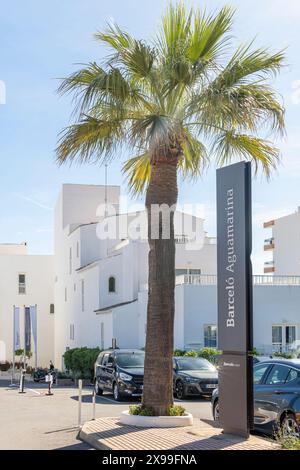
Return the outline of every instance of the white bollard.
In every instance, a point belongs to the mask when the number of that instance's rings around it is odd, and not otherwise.
[[[82,397],[82,379],[79,379],[78,382],[79,391],[78,400],[78,427],[81,427],[81,415]]]
[[[93,388],[92,400],[93,406],[93,411],[92,420],[95,420],[96,419],[95,414],[96,416],[96,397],[95,388]]]

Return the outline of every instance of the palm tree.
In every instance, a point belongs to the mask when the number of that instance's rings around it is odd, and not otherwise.
[[[148,215],[149,261],[149,284],[143,405],[152,408],[157,415],[166,415],[173,400],[172,377],[175,271],[174,210],[178,196],[177,176],[196,178],[207,164],[215,161],[218,166],[224,165],[236,158],[249,160],[268,175],[274,166],[279,155],[278,149],[262,136],[284,132],[284,111],[276,93],[268,83],[268,78],[280,70],[284,57],[284,52],[271,53],[262,48],[254,49],[252,43],[238,47],[230,56],[231,30],[234,12],[230,7],[225,7],[213,14],[194,10],[186,11],[184,3],[169,7],[163,15],[161,28],[151,43],[136,39],[116,25],[108,25],[106,31],[96,33],[96,38],[111,50],[102,65],[93,61],[62,81],[59,92],[64,93],[72,92],[76,101],[76,122],[62,131],[57,150],[58,163],[77,161],[82,163],[96,161],[106,162],[124,148],[134,155],[125,162],[123,169],[127,175],[130,189],[135,193],[146,192],[146,207]],[[154,217],[151,208],[165,204],[171,208],[169,239],[155,238],[152,234],[153,224],[162,233],[162,220]]]

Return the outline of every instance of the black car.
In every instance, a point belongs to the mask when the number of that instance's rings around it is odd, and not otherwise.
[[[95,364],[95,390],[98,395],[102,395],[104,391],[112,392],[115,400],[119,401],[126,397],[141,397],[143,390],[144,368],[144,352],[140,350],[115,349],[101,352],[98,357]]]
[[[196,357],[174,357],[173,362],[173,367],[174,371],[173,376],[173,383],[174,395],[179,399],[183,399],[188,396],[204,396],[202,395],[210,396],[215,388],[217,387],[218,381],[218,375],[215,366],[205,359]]]
[[[272,360],[260,362],[254,365],[254,424],[255,430],[263,433],[272,435],[280,425],[286,433],[295,432],[299,433],[300,427],[300,360]],[[212,409],[214,420],[219,420],[219,401],[218,390],[215,390],[212,396]]]

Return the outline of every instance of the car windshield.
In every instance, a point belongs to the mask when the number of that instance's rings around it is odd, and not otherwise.
[[[117,365],[123,368],[142,368],[144,367],[144,363],[145,355],[141,353],[121,353],[123,354],[118,354],[116,357],[116,361]]]
[[[201,358],[186,357],[188,358],[183,358],[177,359],[177,365],[179,370],[201,370],[212,371],[216,371],[216,369],[208,360]]]

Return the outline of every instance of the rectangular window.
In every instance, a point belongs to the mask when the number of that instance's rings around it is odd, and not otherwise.
[[[65,302],[67,302],[67,287],[65,287]]]
[[[84,279],[82,279],[81,282],[81,304],[82,312],[84,311],[85,307],[85,292]]]
[[[72,274],[72,249],[70,246],[69,253],[69,274]]]
[[[78,259],[79,257],[79,243],[77,240],[76,249],[76,253]]]
[[[18,293],[21,294],[26,294],[26,278],[25,274],[19,274],[18,277]]]
[[[54,304],[52,304],[54,303],[50,304],[50,314],[54,314],[55,310]]]
[[[104,350],[104,324],[102,321],[100,324],[100,349]]]
[[[74,324],[70,324],[70,340],[74,340],[75,336],[74,331]]]
[[[207,325],[205,326],[204,327],[204,347],[218,348],[217,347],[217,326],[215,325]]]

